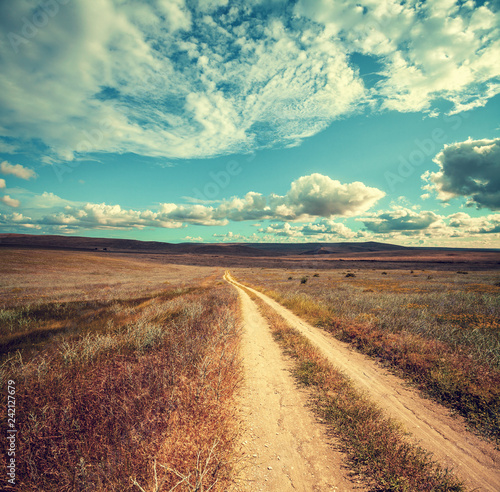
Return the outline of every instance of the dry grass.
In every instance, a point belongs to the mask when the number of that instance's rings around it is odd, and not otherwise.
[[[318,277],[306,272],[270,270],[239,270],[234,272],[236,277],[261,290],[310,322],[331,332],[338,338],[351,344],[361,351],[380,360],[413,382],[437,400],[464,416],[475,429],[498,444],[500,440],[500,290],[497,285],[498,274],[486,272],[469,273],[389,271],[384,276],[382,271],[355,271],[355,277],[345,278],[346,272],[324,272]],[[303,284],[297,279],[308,274],[307,284]]]
[[[4,305],[1,318],[5,357],[0,373],[3,388],[8,379],[16,380],[16,405],[18,437],[17,470],[18,482],[13,490],[48,491],[168,491],[176,487],[178,491],[227,490],[233,463],[233,444],[238,432],[233,397],[240,380],[238,341],[237,295],[229,285],[214,281],[214,270],[131,262],[128,277],[126,260],[119,264],[99,259],[101,272],[107,273],[109,284],[80,283],[94,267],[94,259],[78,253],[65,253],[59,260],[60,271],[49,261],[50,251],[45,257],[19,257],[2,281],[14,285],[16,300],[3,291]],[[42,286],[25,280],[34,270],[46,279],[54,279],[54,288],[46,283],[44,300],[37,302],[34,292]],[[53,272],[44,272],[52,264]],[[64,279],[63,272],[72,273]],[[2,434],[7,430],[2,422]],[[4,409],[6,395],[2,394]]]
[[[295,359],[295,375],[298,381],[312,390],[313,408],[322,421],[328,425],[330,432],[341,442],[341,449],[345,452],[351,469],[361,476],[372,490],[397,491],[466,491],[464,485],[451,474],[431,459],[430,455],[423,449],[409,441],[401,427],[394,421],[385,417],[380,409],[354,387],[350,381],[339,371],[334,368],[304,336],[287,324],[285,320],[256,296],[248,292],[259,305],[260,310],[270,323],[274,336],[288,355]]]

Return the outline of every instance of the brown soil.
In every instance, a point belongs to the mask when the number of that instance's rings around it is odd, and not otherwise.
[[[255,304],[243,290],[236,286],[239,291],[244,328],[242,348],[245,381],[241,398],[241,419],[244,429],[241,441],[242,458],[234,491],[254,492],[262,490],[280,492],[291,490],[307,492],[316,491],[349,491],[365,489],[349,480],[349,472],[342,467],[343,455],[334,450],[331,439],[327,437],[324,427],[316,421],[311,411],[307,409],[307,394],[298,389],[290,373],[291,364],[284,359],[278,346],[273,340],[267,322],[260,314]]]
[[[249,289],[270,306],[290,324],[308,338],[335,366],[343,371],[359,389],[363,390],[391,417],[401,422],[419,445],[432,453],[441,464],[452,469],[472,490],[496,492],[500,490],[500,452],[491,444],[468,432],[464,421],[456,416],[451,416],[448,410],[434,402],[424,398],[417,392],[369,358],[351,349],[325,332],[310,325],[262,293]],[[248,315],[256,309],[254,304],[242,290],[240,284],[226,274],[225,278],[240,290],[244,310],[243,314],[247,328],[247,343],[259,344],[260,348],[249,360],[267,357],[259,369],[255,365],[247,380],[254,386],[248,404],[252,408],[255,425],[262,425],[256,438],[248,442],[257,444],[257,456],[262,456],[260,469],[265,472],[254,476],[276,479],[266,467],[273,466],[272,455],[259,454],[259,446],[272,443],[276,429],[265,425],[267,418],[263,413],[271,403],[266,400],[267,393],[265,379],[280,357],[262,321]],[[293,416],[287,421],[288,428],[296,430],[304,428],[306,432],[309,425],[316,425],[312,421],[306,424],[302,418],[294,421]],[[281,443],[274,452],[278,454],[292,447]],[[313,480],[313,466],[308,464],[305,471]],[[287,490],[292,487],[270,488],[267,484],[265,490]],[[318,464],[320,474],[328,471]],[[298,396],[291,399],[302,405]],[[311,487],[303,488],[298,490],[317,490]],[[339,490],[352,490],[341,485]],[[248,333],[257,328],[259,333]],[[340,463],[338,459],[330,463]],[[319,445],[315,442],[314,449]],[[250,490],[264,490],[257,488]]]

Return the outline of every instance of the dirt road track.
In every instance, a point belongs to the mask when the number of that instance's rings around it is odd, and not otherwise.
[[[349,472],[342,467],[342,455],[334,450],[323,426],[316,421],[311,411],[307,409],[307,396],[298,389],[290,373],[291,364],[284,359],[278,346],[273,339],[266,321],[259,312],[255,304],[244,291],[237,287],[240,294],[244,331],[242,339],[242,350],[245,380],[241,401],[242,413],[241,417],[245,428],[241,452],[245,455],[234,491],[250,492],[259,491],[281,492],[290,491],[312,492],[335,491],[340,492],[367,490],[347,479]]]
[[[270,306],[311,341],[336,367],[340,369],[362,390],[366,391],[373,400],[390,416],[402,422],[406,428],[422,447],[433,453],[436,459],[443,465],[453,469],[458,476],[463,479],[470,488],[480,491],[496,492],[500,491],[500,453],[491,445],[467,431],[463,419],[450,416],[447,409],[427,399],[421,397],[418,392],[406,386],[403,381],[391,374],[371,359],[350,349],[347,344],[342,343],[325,332],[310,325],[267,296],[253,289],[246,287]],[[239,289],[246,311],[250,311],[252,302],[241,289],[242,286],[226,272],[225,279]],[[267,341],[264,346],[266,351],[271,349]],[[250,326],[252,322],[248,320],[246,324]]]

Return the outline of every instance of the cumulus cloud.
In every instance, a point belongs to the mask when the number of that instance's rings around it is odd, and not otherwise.
[[[184,241],[189,242],[204,242],[204,239],[200,236],[194,237],[190,236],[186,236],[184,239]]]
[[[8,195],[5,195],[0,198],[0,200],[1,202],[10,207],[16,208],[19,207],[20,203],[20,201],[16,199],[12,198]]]
[[[72,207],[68,206],[62,211],[48,215],[42,218],[38,223],[54,226],[71,226],[72,228],[95,229],[131,229],[133,228],[142,229],[146,227],[177,228],[183,227],[182,223],[168,218],[162,211],[154,212],[149,210],[143,211],[122,209],[119,205],[115,205],[87,203],[82,207]]]
[[[300,226],[293,226],[288,223],[279,223],[277,224],[272,224],[268,227],[259,229],[259,232],[273,235],[279,237],[284,237],[288,238],[295,237],[304,237],[301,231],[302,227]]]
[[[4,188],[6,187],[6,183],[4,179],[0,179],[0,188]]]
[[[350,238],[359,237],[358,233],[352,230],[344,224],[327,219],[321,219],[307,224],[293,225],[289,223],[274,223],[259,229],[259,233],[271,235],[275,237],[288,238],[300,238],[306,241],[333,241]]]
[[[359,182],[343,184],[324,175],[315,173],[310,175],[301,177],[291,183],[290,189],[284,196],[273,194],[266,197],[261,194],[254,192],[247,193],[244,198],[235,197],[224,201],[214,210],[214,216],[218,218],[226,218],[233,221],[252,220],[261,220],[306,221],[316,217],[330,218],[336,216],[352,216],[366,211],[385,195],[382,191]]]
[[[127,210],[118,205],[73,202],[47,192],[40,195],[24,193],[27,209],[36,211],[37,221],[41,225],[91,229],[136,228],[152,227],[173,228],[183,227],[187,225],[220,226],[226,225],[230,222],[264,220],[287,221],[306,221],[317,218],[331,219],[336,216],[351,216],[368,210],[384,193],[376,188],[369,187],[360,182],[344,184],[320,174],[313,174],[298,179],[292,182],[290,189],[284,196],[273,194],[266,196],[256,192],[248,192],[243,198],[235,197],[225,200],[216,205],[160,203],[157,210]],[[342,225],[327,220],[321,224],[321,233],[334,234],[341,231]],[[286,223],[282,229],[290,234],[295,229]]]
[[[11,214],[4,214],[0,213],[0,227],[6,227],[10,228],[14,226],[19,227],[35,229],[40,229],[40,226],[34,224],[31,218],[23,215],[22,213],[15,212]]]
[[[472,234],[493,234],[500,233],[500,214],[492,214],[482,217],[472,217],[465,213],[460,212],[449,216],[449,227],[455,228],[463,233]]]
[[[286,197],[285,203],[293,212],[297,216],[318,216],[322,217],[343,216],[352,216],[364,212],[386,194],[377,188],[369,187],[360,182],[344,184],[327,176],[316,173],[311,175],[302,177],[292,183],[291,188]]]
[[[314,223],[307,224],[300,230],[304,236],[318,236],[331,239],[335,237],[338,238],[353,238],[359,235],[344,224],[336,222],[332,220],[323,219]]]
[[[365,218],[357,219],[362,222],[369,231],[377,233],[386,233],[400,231],[420,231],[425,230],[442,223],[442,217],[430,211],[421,211],[417,212],[413,210],[402,207],[398,207],[390,211],[382,211]]]
[[[0,172],[6,175],[12,175],[19,178],[26,180],[37,177],[37,174],[31,169],[25,167],[19,164],[13,165],[6,161],[0,162]]]
[[[213,207],[209,207],[202,205],[179,205],[171,203],[166,203],[160,205],[160,212],[159,216],[169,221],[175,221],[181,223],[186,223],[198,225],[212,226],[217,225],[226,225],[229,221],[225,218],[218,219],[214,217],[214,211]]]
[[[496,139],[470,140],[445,146],[443,150],[435,157],[434,161],[441,169],[437,172],[427,172],[421,177],[429,183],[423,189],[436,192],[439,199],[446,202],[456,197],[462,196],[468,198],[467,205],[494,210],[500,210],[500,138]]]

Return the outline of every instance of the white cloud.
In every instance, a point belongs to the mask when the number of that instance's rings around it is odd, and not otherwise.
[[[179,228],[187,225],[222,226],[234,221],[274,220],[281,221],[306,221],[321,218],[330,219],[335,216],[352,216],[368,210],[384,193],[376,188],[371,188],[359,182],[343,184],[319,173],[299,178],[293,182],[287,194],[283,196],[272,194],[267,197],[257,192],[248,192],[243,198],[235,197],[222,201],[217,205],[160,203],[157,210],[128,210],[116,205],[76,202],[64,199],[52,193],[35,194],[21,190],[17,194],[23,197],[26,210],[32,211],[35,223],[43,225],[90,229],[135,228],[153,227],[170,228]],[[333,221],[325,221],[322,226],[322,233],[337,234],[344,227],[340,224],[334,225]],[[290,233],[295,229],[286,223],[281,229]]]
[[[430,2],[401,2],[397,0],[355,0],[344,2],[331,2],[327,0],[298,0],[296,12],[321,24],[332,37],[342,40],[347,50],[374,57],[383,65],[380,73],[383,77],[374,90],[373,95],[381,98],[382,107],[399,111],[417,111],[429,109],[433,99],[441,97],[452,101],[457,109],[464,110],[476,106],[484,105],[487,99],[500,92],[500,85],[494,81],[500,74],[500,46],[499,37],[500,13],[491,9],[486,5],[472,9],[453,0]]]
[[[321,220],[309,223],[292,226],[290,223],[275,223],[259,229],[259,233],[271,235],[280,238],[299,238],[305,241],[337,241],[340,239],[344,239],[358,237],[358,234],[343,224],[327,219],[321,219]]]
[[[19,164],[13,165],[6,161],[0,162],[0,172],[6,175],[12,175],[19,178],[26,180],[37,177],[37,174],[31,169],[25,167]]]
[[[186,236],[184,239],[184,241],[189,242],[204,242],[204,239],[200,236],[194,237],[190,236]]]
[[[8,195],[5,195],[0,198],[0,200],[1,202],[10,207],[16,208],[19,207],[20,203],[20,201],[16,199],[12,198]]]
[[[385,233],[399,231],[417,231],[426,230],[430,228],[443,225],[442,221],[442,217],[430,211],[421,211],[417,212],[408,208],[400,207],[395,207],[390,211],[380,211],[368,217],[357,219],[362,222],[369,231],[377,233]]]
[[[363,84],[349,64],[342,46],[322,38],[317,29],[305,32],[287,27],[275,15],[265,20],[256,15],[252,21],[241,22],[234,16],[239,7],[215,0],[203,2],[191,11],[183,0],[159,1],[148,4],[107,0],[93,2],[75,1],[60,6],[60,11],[33,38],[12,47],[7,39],[0,40],[3,70],[0,75],[1,137],[8,138],[13,151],[33,147],[32,138],[40,139],[50,150],[44,161],[69,160],[94,152],[134,153],[156,157],[179,158],[206,157],[277,145],[292,146],[323,129],[334,119],[353,111],[366,95]],[[23,18],[30,19],[38,5],[35,0],[0,7],[0,16],[11,33],[22,36]],[[204,13],[220,5],[228,12],[211,19]],[[179,36],[180,29],[190,35]]]
[[[482,217],[472,217],[465,213],[460,212],[449,216],[449,226],[457,229],[463,233],[472,234],[491,234],[500,233],[500,214],[492,214]]]
[[[331,239],[335,237],[338,238],[355,238],[358,234],[345,225],[345,224],[326,219],[321,220],[304,226],[300,231],[306,236],[318,236],[326,239],[327,238]]]
[[[10,228],[15,227],[19,227],[35,229],[40,229],[40,227],[32,223],[32,219],[23,215],[22,213],[15,212],[11,214],[0,214],[0,227],[8,227]]]
[[[374,205],[374,204],[386,194],[377,188],[369,187],[359,181],[347,184],[343,184],[326,176],[317,173],[302,177],[292,183],[291,188],[286,197],[285,203],[297,217],[304,216],[318,216],[322,217],[343,216],[352,216],[364,212]]]
[[[440,172],[427,172],[421,177],[428,182],[423,188],[437,193],[438,198],[446,202],[456,197],[468,197],[467,205],[479,208],[488,208],[492,210],[500,210],[500,138],[495,139],[469,140],[445,146],[443,150],[434,158],[434,162],[440,167]]]
[[[213,237],[217,239],[222,239],[223,242],[265,242],[270,237],[263,238],[254,233],[254,234],[248,236],[230,231],[229,232],[220,234],[213,234]]]
[[[0,179],[0,188],[4,188],[6,187],[6,183],[4,179]]]
[[[165,17],[169,26],[172,31],[185,30],[189,30],[191,27],[191,15],[185,4],[184,0],[157,0],[157,4],[160,11]]]
[[[207,157],[274,146],[292,146],[326,128],[332,121],[378,99],[380,107],[401,111],[433,110],[429,105],[439,97],[454,102],[456,112],[480,106],[500,91],[496,77],[500,76],[499,12],[486,4],[477,8],[446,2],[410,2],[367,0],[340,2],[321,0],[299,0],[294,8],[293,2],[251,2],[219,0],[157,0],[150,2],[111,0],[65,2],[43,27],[25,28],[39,9],[37,0],[28,0],[0,5],[0,26],[9,35],[0,39],[2,69],[0,76],[0,148],[10,152],[35,148],[34,138],[49,148],[43,162],[71,160],[94,152],[127,153],[168,158]],[[350,57],[354,53],[366,54],[382,64],[380,82],[368,91]]]
[[[162,217],[166,220],[192,224],[209,226],[220,225],[226,225],[228,222],[226,218],[222,218],[220,219],[214,218],[214,208],[201,205],[178,205],[171,203],[167,204],[161,204],[160,209],[160,217]]]

